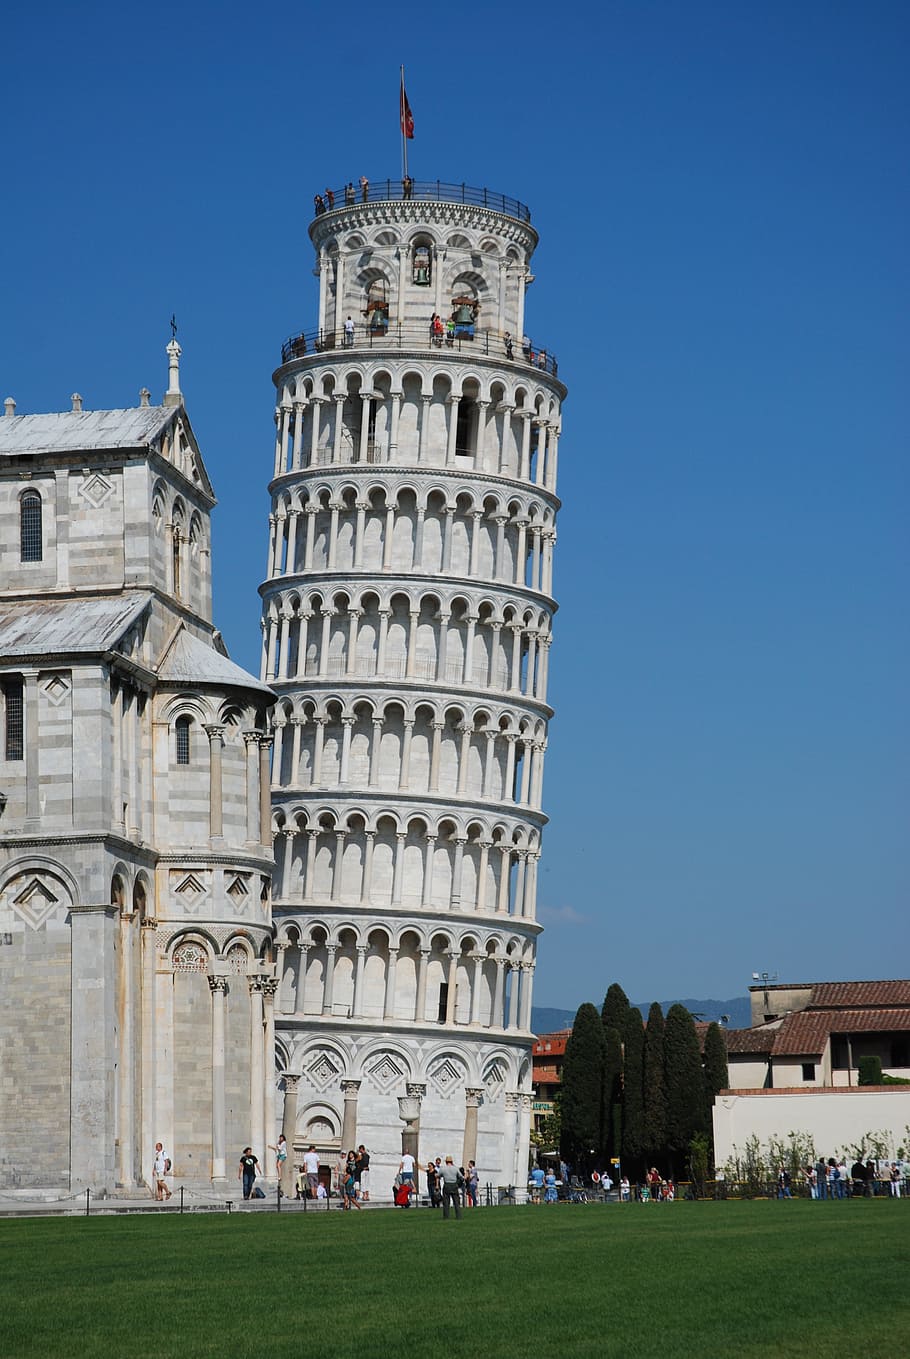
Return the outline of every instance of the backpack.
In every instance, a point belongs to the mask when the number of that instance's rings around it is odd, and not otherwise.
[[[171,1170],[172,1163],[170,1158],[165,1158],[164,1165],[165,1173],[169,1173]]]

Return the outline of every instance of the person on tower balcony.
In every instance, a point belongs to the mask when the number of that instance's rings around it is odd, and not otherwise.
[[[326,188],[324,197],[328,210],[333,210],[335,198],[334,192],[330,188]]]
[[[408,200],[412,199],[413,184],[413,180],[409,175],[405,175],[402,182],[403,194],[403,199]]]
[[[344,323],[344,347],[353,347],[354,342],[355,328],[352,317],[349,315]]]
[[[352,181],[349,181],[345,187],[344,196],[345,205],[353,205],[355,202],[355,189]]]
[[[360,177],[360,185],[362,202],[366,203],[369,198],[369,182],[366,176],[362,175]]]

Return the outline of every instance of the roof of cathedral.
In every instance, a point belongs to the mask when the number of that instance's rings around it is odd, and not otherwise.
[[[92,411],[76,411],[0,417],[0,455],[9,455],[136,447],[149,443],[176,413],[173,406],[141,406],[127,409]]]
[[[179,684],[194,685],[207,684],[255,689],[270,695],[272,690],[232,661],[222,652],[191,634],[181,622],[166,649],[157,671],[159,680]]]
[[[5,605],[0,616],[0,655],[5,659],[35,655],[71,653],[92,653],[109,650],[146,608],[151,597],[148,593],[135,591],[114,597],[83,598],[61,601],[43,600]]]

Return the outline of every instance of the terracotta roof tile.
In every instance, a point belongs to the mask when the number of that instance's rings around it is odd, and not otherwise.
[[[728,1055],[736,1055],[765,1054],[771,1052],[780,1026],[776,1024],[751,1028],[723,1030]]]
[[[773,1046],[773,1056],[820,1056],[824,1049],[830,1034],[848,1034],[862,1032],[881,1032],[910,1031],[910,1005],[904,1009],[879,1009],[803,1011],[790,1013],[782,1022]]]
[[[863,982],[830,982],[815,984],[812,989],[810,1009],[851,1008],[905,1006],[910,1008],[910,980],[884,980]]]

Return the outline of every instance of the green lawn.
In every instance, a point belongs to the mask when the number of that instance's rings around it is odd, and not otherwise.
[[[716,1359],[825,1359],[891,1359],[910,1350],[910,1213],[903,1204],[884,1200],[837,1203],[783,1202],[602,1205],[481,1209],[445,1223],[431,1211],[106,1217],[0,1221],[0,1352],[8,1359],[83,1358],[194,1359],[198,1356],[341,1359],[494,1359],[498,1356],[605,1356]]]

